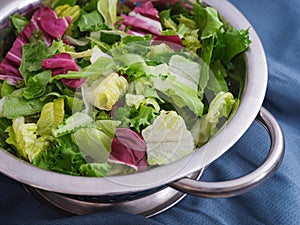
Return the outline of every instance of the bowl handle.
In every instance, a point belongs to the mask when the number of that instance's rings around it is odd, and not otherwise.
[[[271,141],[271,146],[268,154],[265,160],[262,165],[252,172],[242,177],[235,179],[227,181],[215,182],[206,182],[198,181],[188,178],[183,178],[177,181],[170,183],[169,186],[182,192],[202,197],[213,198],[220,198],[236,196],[240,194],[244,193],[254,188],[260,184],[267,178],[274,174],[280,165],[283,159],[285,146],[284,141],[284,136],[282,131],[279,125],[276,120],[272,115],[272,114],[262,107],[256,119],[266,130],[269,133]]]

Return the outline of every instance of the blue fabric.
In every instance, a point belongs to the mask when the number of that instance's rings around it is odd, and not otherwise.
[[[300,81],[300,0],[279,0],[275,1],[269,0],[255,0],[249,1],[231,0],[232,3],[244,13],[258,33],[265,47],[269,68],[269,81],[267,94],[264,106],[277,118],[286,136],[286,152],[284,160],[277,173],[254,190],[240,196],[226,199],[208,199],[192,196],[188,196],[175,206],[163,213],[149,219],[139,216],[122,213],[108,212],[82,216],[67,216],[53,208],[45,205],[27,193],[17,182],[0,175],[0,224],[209,224],[248,224],[287,225],[300,224],[300,119],[299,115],[300,109],[300,101],[299,97]],[[269,142],[267,134],[255,121],[248,131],[233,148],[216,161],[205,171],[202,179],[209,181],[225,180],[237,177],[257,168],[266,156]]]

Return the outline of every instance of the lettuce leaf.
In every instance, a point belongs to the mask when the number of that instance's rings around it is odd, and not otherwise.
[[[93,119],[88,115],[84,113],[78,112],[69,117],[61,124],[56,128],[53,130],[53,134],[55,137],[59,137],[64,135],[66,134],[70,134],[79,129],[82,128],[91,126],[93,122]]]
[[[61,173],[73,175],[80,175],[80,169],[79,169],[82,164],[86,164],[86,162],[82,155],[79,151],[77,146],[72,140],[71,135],[64,135],[64,136],[56,138],[56,145],[50,145],[48,148],[41,152],[33,159],[32,164],[41,168]]]
[[[47,51],[47,47],[45,43],[41,41],[37,41],[37,42],[23,45],[22,52],[22,62],[20,67],[20,71],[24,79],[26,85],[28,85],[29,79],[36,74],[41,72],[43,69],[42,65],[42,61],[50,56]]]
[[[213,8],[211,7],[203,7],[199,4],[194,4],[195,20],[198,29],[201,34],[199,39],[205,39],[210,38],[214,36],[216,36],[217,31],[223,26],[223,24],[219,18],[218,12]]]
[[[236,103],[236,101],[233,96],[230,92],[220,92],[213,100],[209,106],[208,112],[201,120],[199,128],[200,128],[199,133],[198,146],[201,146],[207,142],[211,136],[212,136],[220,129],[218,128],[222,125],[221,123],[220,125],[222,117],[227,119],[230,115]]]
[[[100,0],[102,1],[98,1],[98,5],[97,8],[98,10],[104,18],[105,22],[108,24],[111,29],[114,29],[115,24],[117,20],[117,5],[118,1],[116,0]]]
[[[103,75],[104,73],[109,71],[113,68],[114,68],[116,64],[112,58],[110,58],[102,56],[103,57],[99,57],[95,62],[88,66],[84,68],[80,71],[68,71],[68,73],[66,74],[60,74],[53,77],[52,80],[57,80],[65,78],[66,79],[80,79]]]
[[[103,18],[100,13],[96,10],[92,12],[87,14],[83,14],[79,19],[78,24],[78,26],[81,32],[89,31],[91,32],[100,30],[104,28],[103,24],[104,22]]]
[[[18,118],[13,120],[13,123],[11,127],[10,127],[6,130],[9,134],[9,138],[7,139],[6,142],[15,146],[17,150],[19,155],[24,159],[29,159],[28,155],[28,151],[30,151],[33,147],[36,141],[37,137],[36,132],[37,128],[36,124],[32,123],[28,124],[25,124],[25,119],[24,117],[20,117]]]
[[[38,113],[42,110],[43,105],[49,101],[49,99],[45,99],[37,98],[29,100],[26,100],[24,96],[23,95],[25,89],[17,89],[15,91],[3,98],[4,103],[3,106],[3,110],[4,116],[10,119],[15,119],[19,117],[31,115]]]
[[[20,16],[19,14],[16,14],[10,17],[10,18],[13,25],[16,29],[18,33],[18,34],[22,32],[25,27],[26,26],[30,23],[29,22],[27,18],[25,17]]]
[[[134,107],[121,107],[117,109],[116,114],[116,119],[122,122],[121,127],[126,128],[130,128],[139,133],[145,128],[150,125],[153,121],[158,115],[158,112],[151,106],[144,105],[140,105],[138,109]]]
[[[93,177],[103,177],[107,176],[110,171],[112,170],[113,166],[113,165],[106,163],[89,163],[87,164],[82,164],[79,168],[80,174],[84,176]]]
[[[18,118],[13,120],[13,123],[11,127],[8,127],[6,131],[8,132],[9,136],[6,141],[7,143],[15,146],[19,155],[24,159],[29,161],[32,162],[37,155],[38,155],[47,148],[54,139],[50,136],[43,136],[38,138],[37,135],[37,125],[33,123],[29,123],[25,124],[25,119],[24,117],[20,117]]]
[[[201,67],[199,63],[190,60],[182,56],[178,55],[175,55],[171,57],[169,64],[169,68],[170,74],[175,76],[177,81],[187,86],[196,91],[198,91],[199,87],[200,76],[203,75],[199,73],[201,72]]]
[[[146,143],[147,147],[147,160],[149,165],[162,165],[170,163],[182,158],[193,152],[194,148],[194,143],[192,135],[186,128],[184,120],[174,111],[167,112],[163,110],[160,115],[154,120],[153,124],[148,127],[142,131],[142,135]]]
[[[72,21],[72,24],[80,17],[81,13],[81,8],[77,5],[69,4],[65,4],[56,7],[55,10],[56,13],[59,18],[66,17],[71,17]]]
[[[28,82],[28,86],[24,91],[23,96],[28,100],[37,98],[42,97],[44,96],[47,90],[47,86],[52,76],[51,71],[44,71],[40,73],[33,76],[29,78]]]
[[[42,136],[43,135],[52,135],[52,129],[57,127],[57,126],[63,122],[64,118],[64,100],[61,98],[59,98],[50,103],[45,104],[42,109],[40,118],[37,122],[37,133]]]
[[[102,110],[106,110],[109,111],[113,108],[111,107],[116,104],[120,97],[122,97],[125,93],[128,87],[128,83],[124,77],[120,76],[116,73],[113,73],[107,77],[93,90],[92,95],[92,99],[91,103],[98,108]]]
[[[76,131],[72,136],[74,141],[77,145],[79,149],[79,150],[83,155],[87,162],[92,163],[106,163],[108,160],[111,150],[112,141],[112,137],[101,131],[96,128],[81,128]]]
[[[53,0],[51,1],[52,5],[51,5],[53,9],[55,9],[59,6],[63,5],[67,5],[74,6],[75,5],[77,0]]]
[[[186,85],[181,83],[172,77],[168,76],[165,80],[160,77],[153,78],[154,86],[155,88],[163,94],[161,98],[167,101],[171,102],[176,105],[175,106],[180,108],[187,107],[198,116],[202,116],[204,108],[204,105],[198,95],[198,91],[195,90]]]

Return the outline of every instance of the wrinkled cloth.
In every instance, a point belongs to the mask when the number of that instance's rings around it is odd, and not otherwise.
[[[109,212],[101,212],[90,215],[78,216],[68,215],[54,208],[44,204],[26,192],[20,184],[0,174],[0,224],[118,224],[198,224],[215,225],[248,224],[287,225],[300,224],[300,115],[300,100],[299,96],[300,80],[300,0],[279,0],[275,1],[269,0],[254,0],[250,1],[230,0],[248,19],[257,32],[264,46],[267,58],[269,70],[268,88],[264,105],[275,117],[281,126],[285,135],[286,147],[285,157],[278,171],[261,185],[247,193],[233,198],[212,199],[202,198],[189,195],[169,210],[150,218],[125,213]],[[262,163],[268,151],[269,144],[269,138],[264,129],[255,121],[240,140],[227,152],[206,169],[202,177],[203,181],[213,181],[226,180],[238,177],[255,169]]]

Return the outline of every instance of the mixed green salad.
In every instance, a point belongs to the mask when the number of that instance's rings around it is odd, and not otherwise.
[[[67,174],[81,176],[108,176],[138,172],[173,162],[192,153],[196,148],[202,146],[227,122],[237,109],[243,86],[244,74],[234,73],[240,66],[238,58],[249,48],[249,29],[237,30],[227,23],[215,9],[199,2],[171,0],[165,1],[69,0],[52,0],[51,5],[40,5],[30,16],[17,14],[10,16],[11,22],[15,30],[15,39],[10,48],[0,59],[1,98],[0,103],[0,147],[22,159],[40,168]]]

